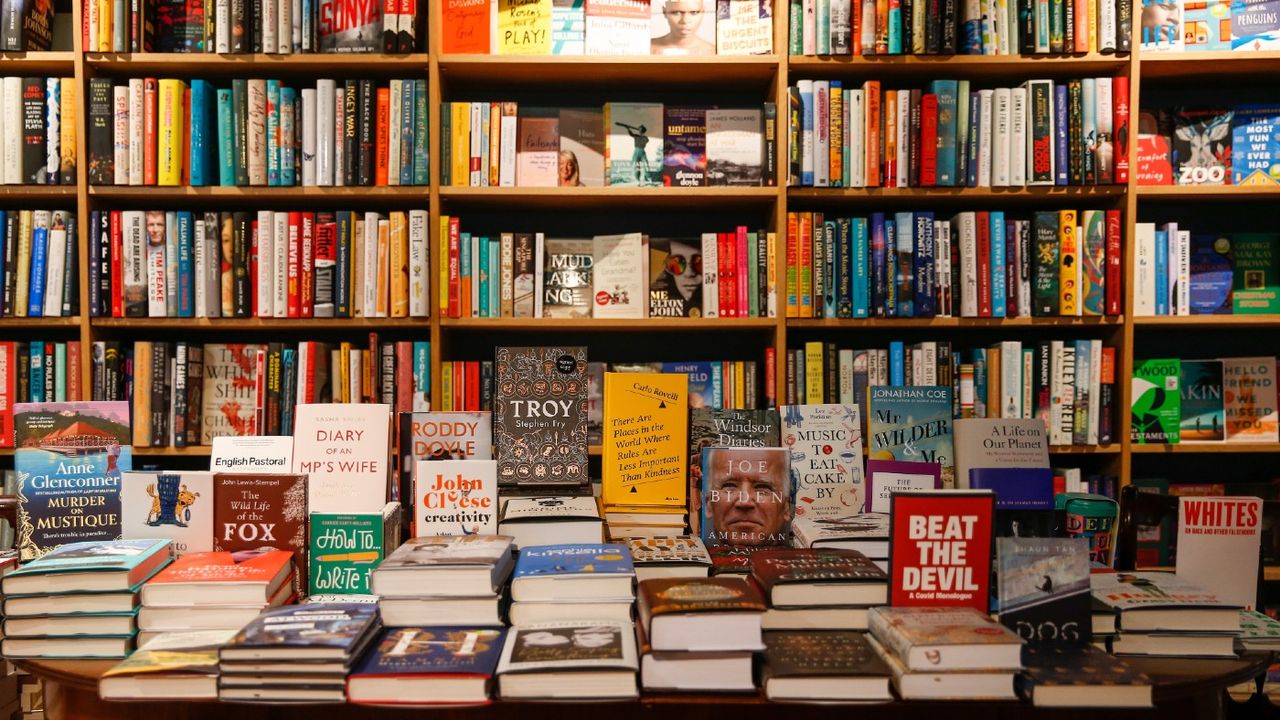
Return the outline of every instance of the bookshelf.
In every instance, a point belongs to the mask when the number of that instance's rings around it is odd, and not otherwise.
[[[1035,57],[991,56],[787,57],[787,0],[774,2],[774,54],[744,57],[588,57],[461,55],[441,53],[440,4],[420,3],[426,14],[425,52],[371,56],[355,54],[243,55],[131,53],[82,53],[78,31],[72,52],[0,53],[0,75],[58,75],[76,79],[78,185],[53,187],[0,186],[0,205],[75,207],[80,223],[79,251],[81,307],[88,307],[88,218],[92,210],[110,208],[270,209],[301,205],[320,208],[427,209],[430,214],[431,303],[438,304],[438,218],[442,214],[481,215],[514,225],[568,211],[624,223],[629,215],[640,225],[665,213],[749,216],[785,236],[786,213],[798,209],[887,209],[1082,208],[1119,209],[1124,213],[1124,304],[1121,316],[1094,318],[789,319],[785,318],[608,320],[448,319],[433,308],[428,319],[161,319],[79,318],[0,320],[0,335],[18,340],[45,336],[89,342],[105,339],[261,340],[280,332],[291,338],[354,339],[374,330],[394,338],[432,342],[433,400],[439,403],[441,360],[483,358],[499,343],[591,341],[593,356],[608,360],[707,359],[700,356],[760,359],[769,348],[777,354],[776,395],[785,396],[785,348],[806,338],[882,341],[892,336],[967,341],[1048,337],[1101,338],[1117,349],[1118,378],[1116,440],[1108,446],[1053,448],[1054,456],[1074,458],[1129,482],[1142,458],[1157,454],[1229,456],[1228,466],[1252,462],[1258,455],[1280,455],[1278,444],[1185,445],[1169,448],[1132,445],[1128,439],[1129,369],[1158,340],[1184,331],[1246,334],[1260,353],[1277,344],[1280,316],[1133,317],[1133,226],[1149,205],[1264,203],[1280,195],[1274,188],[1140,187],[1132,170],[1128,185],[1082,187],[837,189],[772,187],[643,188],[440,187],[441,125],[438,109],[443,100],[530,95],[549,105],[602,100],[701,96],[702,91],[786,105],[787,87],[797,79],[882,80],[900,84],[942,77],[1013,83],[1028,79],[1118,75],[1130,78],[1130,148],[1136,147],[1137,116],[1144,85],[1224,78],[1240,82],[1280,69],[1280,52],[1171,54],[1086,54]],[[89,187],[86,169],[86,91],[90,77],[136,77],[427,78],[431,185],[424,187]],[[150,459],[206,457],[209,448],[137,448],[137,455]],[[784,117],[779,116],[778,158],[788,157]],[[90,387],[90,352],[81,352],[82,387]],[[70,10],[79,19],[79,1]]]

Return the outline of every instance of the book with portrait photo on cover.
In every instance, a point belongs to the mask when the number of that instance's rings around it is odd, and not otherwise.
[[[722,545],[781,546],[789,542],[791,514],[791,478],[789,470],[789,453],[785,448],[773,447],[738,448],[710,447],[702,450],[701,525],[702,539],[709,548]]]

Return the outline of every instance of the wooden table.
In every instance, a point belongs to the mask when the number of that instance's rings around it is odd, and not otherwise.
[[[1029,717],[1073,719],[1081,717],[1078,710],[1047,711],[1022,703],[951,702],[945,703],[903,702],[863,707],[771,704],[754,695],[646,695],[641,701],[603,705],[501,702],[478,708],[429,710],[431,717],[447,720],[563,720],[566,713],[585,717],[589,714],[604,720],[706,720],[723,716],[739,720],[773,720],[780,717],[802,717],[806,720],[848,720],[852,711],[860,719],[926,720],[975,718],[999,720]],[[51,720],[311,720],[392,718],[428,712],[422,709],[388,709],[353,706],[278,706],[212,703],[108,703],[97,698],[97,678],[115,663],[111,661],[16,661],[19,666],[45,681],[45,717]],[[1250,652],[1235,660],[1131,659],[1130,663],[1153,678],[1157,708],[1151,711],[1088,710],[1089,720],[1155,718],[1170,720],[1177,718],[1205,719],[1223,716],[1225,687],[1250,680],[1264,672],[1271,659],[1271,653]]]

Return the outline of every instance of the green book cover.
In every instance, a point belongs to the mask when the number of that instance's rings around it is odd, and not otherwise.
[[[1177,359],[1140,360],[1135,363],[1131,383],[1131,441],[1138,444],[1176,444],[1180,442],[1181,402],[1179,391],[1181,361]]]
[[[1180,392],[1181,406],[1181,439],[1185,442],[1205,441],[1225,441],[1225,411],[1223,391],[1223,362],[1219,360],[1184,360],[1181,364]]]
[[[1233,309],[1235,314],[1280,314],[1280,236],[1272,233],[1234,233],[1231,238],[1234,273]]]
[[[398,530],[392,530],[391,515],[398,519],[399,505],[393,502],[381,513],[313,513],[310,517],[309,576],[309,594],[369,594],[370,573],[381,561],[386,554],[386,542],[398,542]]]
[[[955,488],[951,386],[921,386],[905,387],[873,386],[870,390],[869,455],[870,459],[934,463],[940,464],[944,488]]]

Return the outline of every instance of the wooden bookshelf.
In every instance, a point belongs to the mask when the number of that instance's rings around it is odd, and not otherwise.
[[[917,330],[922,329],[979,329],[983,330],[1013,328],[1103,328],[1118,329],[1124,326],[1123,317],[1111,317],[962,318],[951,317],[937,318],[915,318],[819,319],[786,318],[787,328],[804,329],[824,328]]]
[[[1237,51],[1216,51],[1210,52],[1155,53],[1141,57],[1141,74],[1146,78],[1161,81],[1203,80],[1208,79],[1220,80],[1226,76],[1236,79],[1248,79],[1252,75],[1263,73],[1272,74],[1280,70],[1280,51],[1241,52]]]
[[[821,79],[853,77],[870,79],[911,77],[936,78],[968,77],[990,81],[1017,78],[1060,78],[1121,73],[1131,65],[1130,55],[1092,53],[1080,55],[1023,57],[1019,55],[887,56],[823,56],[787,57],[787,68],[801,76]]]
[[[48,330],[79,329],[82,324],[82,319],[78,317],[36,318],[27,317],[9,318],[0,318],[0,332],[13,328],[20,328],[24,330]]]
[[[439,198],[449,212],[459,208],[475,210],[509,208],[525,210],[551,210],[593,208],[696,209],[713,204],[718,208],[767,205],[777,200],[779,189],[771,187],[710,187],[688,188],[663,187],[442,187],[438,189]]]
[[[498,87],[510,89],[525,86],[562,86],[567,83],[578,85],[606,84],[659,85],[670,88],[696,88],[710,84],[735,86],[764,84],[772,80],[782,66],[784,60],[778,55],[731,57],[704,56],[700,57],[650,56],[621,57],[605,56],[520,56],[443,54],[439,56],[440,80],[450,86],[471,89]]]
[[[429,320],[425,318],[291,318],[91,318],[90,326],[103,329],[171,332],[175,330],[193,329],[215,331],[256,332],[331,331],[348,330],[353,333],[372,331],[387,331],[429,328]]]
[[[221,55],[210,53],[89,53],[85,55],[85,64],[99,75],[116,75],[160,74],[202,77],[243,76],[265,76],[307,74],[332,74],[382,77],[397,74],[420,76],[426,72],[429,61],[428,53],[381,55],[330,53]]]
[[[7,203],[11,202],[30,203],[45,202],[60,205],[64,205],[76,199],[77,195],[77,186],[67,185],[0,185],[0,202]],[[8,71],[8,66],[0,63],[0,69]]]
[[[1242,329],[1251,328],[1280,328],[1280,316],[1272,315],[1192,315],[1188,316],[1154,316],[1133,318],[1133,324],[1143,329],[1186,329],[1203,328],[1207,329],[1222,328]]]
[[[482,319],[478,318],[453,319],[441,318],[438,323],[442,329],[471,332],[577,332],[588,331],[611,332],[709,332],[735,330],[774,330],[777,325],[776,320],[769,318],[658,318],[634,319],[604,319],[600,318],[580,319],[540,318],[535,319],[515,318]]]
[[[1136,186],[1135,193],[1141,199],[1171,201],[1252,201],[1280,199],[1280,185],[1249,185],[1235,186],[1231,185],[1179,186]]]
[[[989,188],[947,187],[925,188],[788,188],[787,195],[790,200],[816,204],[837,205],[859,204],[880,206],[889,205],[919,205],[925,202],[931,206],[943,205],[990,206],[998,203],[1000,207],[1011,206],[1023,207],[1049,204],[1056,207],[1073,202],[1091,207],[1124,199],[1127,192],[1126,185],[1101,185],[1089,187],[1052,187]]]
[[[75,73],[75,53],[71,51],[49,51],[15,52],[0,52],[0,67],[4,68],[5,74],[59,77],[72,77]]]

